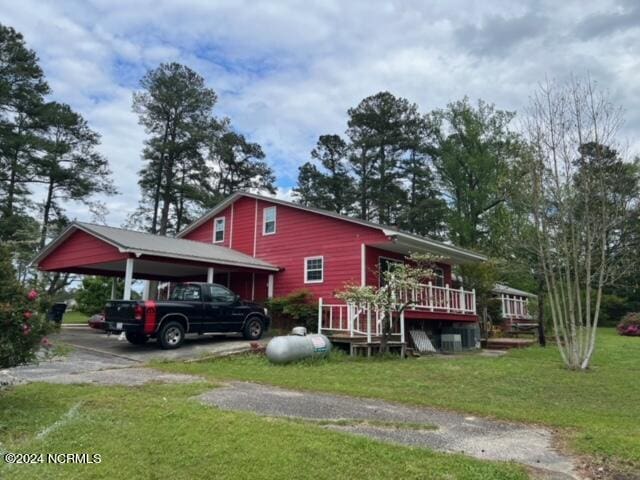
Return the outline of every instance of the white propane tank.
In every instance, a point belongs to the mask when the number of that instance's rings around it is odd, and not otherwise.
[[[267,358],[273,363],[286,363],[299,360],[306,358],[317,358],[326,357],[329,353],[331,349],[331,343],[325,335],[317,334],[304,335],[301,330],[305,327],[297,327],[292,330],[292,335],[274,337],[268,344],[266,350]]]

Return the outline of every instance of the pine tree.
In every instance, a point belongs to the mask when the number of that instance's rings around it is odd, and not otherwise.
[[[25,222],[19,218],[25,215],[25,207],[29,206],[29,184],[33,175],[34,163],[40,144],[41,123],[38,116],[46,94],[49,90],[35,52],[27,48],[23,36],[12,28],[0,24],[0,238],[6,241],[12,241],[14,236]]]
[[[321,208],[343,214],[350,214],[353,210],[356,193],[346,165],[348,157],[348,147],[345,141],[338,135],[321,135],[311,154],[312,158],[322,166],[324,172],[320,171],[314,164],[307,162],[299,168],[298,186],[294,190],[297,199],[300,203]]]
[[[175,214],[180,201],[180,185],[186,178],[183,171],[199,170],[204,163],[198,158],[213,123],[212,111],[217,99],[215,92],[206,86],[203,77],[184,65],[171,63],[161,65],[157,68],[148,72],[141,81],[142,91],[134,94],[133,107],[150,136],[143,152],[143,157],[147,162],[140,173],[140,184],[144,199],[140,206],[150,205],[151,224],[148,228],[153,233],[165,234],[177,227],[176,223],[171,221],[171,213]],[[199,171],[193,174],[206,177],[205,172]]]

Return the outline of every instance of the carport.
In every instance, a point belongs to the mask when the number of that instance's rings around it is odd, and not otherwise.
[[[131,299],[131,288],[133,279],[151,280],[169,282],[199,281],[216,282],[226,279],[226,284],[246,298],[261,300],[273,297],[274,274],[280,269],[273,265],[236,250],[212,244],[81,222],[74,222],[42,250],[31,263],[40,271],[70,273],[124,278],[124,300]],[[147,281],[143,297],[148,297],[149,291]]]

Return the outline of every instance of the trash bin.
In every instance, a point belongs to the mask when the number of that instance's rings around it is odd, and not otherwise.
[[[58,324],[62,323],[64,313],[65,313],[67,306],[65,302],[60,302],[54,304],[50,309],[47,316],[49,320]]]

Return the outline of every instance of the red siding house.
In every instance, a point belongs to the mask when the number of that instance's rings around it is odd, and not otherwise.
[[[33,260],[40,270],[125,276],[130,290],[131,278],[137,278],[170,281],[203,280],[225,284],[245,298],[261,301],[273,296],[281,296],[304,287],[323,302],[319,312],[320,327],[328,332],[353,334],[363,331],[363,321],[373,322],[373,331],[368,327],[368,335],[375,334],[376,312],[353,312],[335,298],[335,293],[349,283],[379,286],[378,271],[393,262],[403,262],[412,252],[428,252],[440,258],[436,275],[416,292],[411,292],[415,307],[406,313],[407,328],[477,322],[474,292],[452,286],[452,266],[466,262],[480,262],[487,259],[480,254],[392,228],[326,211],[249,193],[240,192],[229,197],[173,238],[75,222]]]

